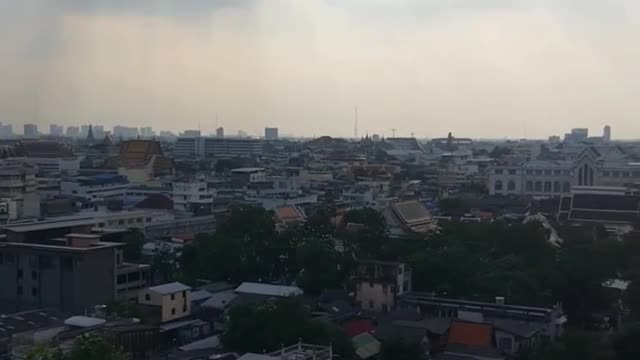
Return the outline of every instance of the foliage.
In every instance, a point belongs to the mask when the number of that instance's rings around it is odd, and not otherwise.
[[[640,323],[634,323],[624,328],[613,337],[612,341],[617,360],[633,360],[640,359]]]
[[[140,230],[141,229],[133,228],[129,229],[128,233],[124,236],[123,241],[125,244],[123,251],[124,259],[132,262],[140,260],[142,248],[145,242],[144,235]]]
[[[612,360],[616,359],[611,349],[609,342],[598,333],[589,332],[573,328],[569,328],[561,338],[552,342],[548,341],[544,341],[532,348],[522,350],[520,356],[521,360]]]
[[[381,360],[422,360],[427,358],[425,350],[420,344],[406,342],[400,338],[393,338],[383,342],[381,349]]]
[[[105,335],[95,334],[83,335],[76,338],[70,351],[65,354],[58,348],[43,346],[37,346],[30,350],[26,355],[26,360],[85,360],[89,359],[94,360],[126,360],[127,356],[123,351],[115,346],[113,339]]]
[[[230,312],[228,325],[222,336],[222,340],[226,347],[239,352],[251,352],[262,353],[266,351],[274,351],[283,346],[291,345],[301,341],[318,345],[332,345],[336,353],[347,359],[353,355],[353,348],[350,340],[341,332],[327,323],[311,320],[309,312],[299,300],[294,298],[286,298],[261,305],[246,305],[233,308]]]

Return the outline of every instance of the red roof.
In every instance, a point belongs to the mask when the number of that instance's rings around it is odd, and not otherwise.
[[[491,346],[493,329],[491,325],[463,322],[453,322],[449,329],[448,344],[458,344],[476,346]]]
[[[364,333],[368,333],[374,330],[375,327],[372,321],[363,319],[355,319],[357,320],[352,320],[344,322],[340,325],[344,332],[351,338],[359,335]]]

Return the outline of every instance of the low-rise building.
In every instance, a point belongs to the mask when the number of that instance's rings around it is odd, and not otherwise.
[[[162,322],[166,322],[186,317],[191,314],[191,287],[178,282],[174,282],[147,288],[140,291],[138,298],[138,304],[147,305],[159,308]]]
[[[405,263],[370,260],[359,260],[356,265],[356,268],[353,280],[356,291],[356,302],[362,309],[379,312],[388,312],[395,308],[397,301],[397,297],[402,295],[412,290],[412,271]]]
[[[126,177],[119,175],[104,174],[90,177],[85,176],[62,179],[60,183],[60,191],[62,195],[80,197],[91,203],[98,203],[114,199],[123,199],[127,189],[130,185]]]

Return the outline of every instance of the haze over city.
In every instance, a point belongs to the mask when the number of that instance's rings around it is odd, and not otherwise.
[[[324,135],[353,136],[353,106],[359,106],[359,131],[390,135],[393,127],[400,136],[436,137],[452,132],[478,138],[541,138],[566,131],[571,126],[587,127],[596,132],[606,123],[616,129],[616,138],[637,138],[639,78],[640,44],[634,38],[640,28],[640,3],[632,0],[516,0],[512,1],[352,0],[339,1],[253,0],[225,1],[116,1],[25,0],[0,2],[0,120],[21,129],[23,123],[73,125],[98,122],[108,127],[120,124],[178,131],[199,126],[208,134],[216,128],[216,118],[231,133],[241,129],[259,135],[264,126],[276,126],[286,133],[302,136]]]

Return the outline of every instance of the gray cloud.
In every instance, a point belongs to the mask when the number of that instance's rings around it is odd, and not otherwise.
[[[304,0],[137,0],[38,0],[0,1],[0,121],[72,124],[90,122],[138,124],[177,130],[201,124],[206,131],[213,130],[216,112],[229,130],[241,128],[257,133],[266,125],[276,125],[288,133],[350,135],[352,131],[352,108],[359,105],[362,131],[382,133],[395,126],[402,135],[438,136],[451,131],[467,136],[522,136],[525,127],[529,136],[541,137],[579,125],[597,129],[609,122],[615,133],[637,138],[636,117],[640,110],[635,94],[640,93],[640,74],[635,68],[640,59],[640,47],[635,38],[640,29],[640,3],[634,0]]]

